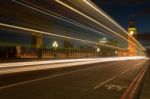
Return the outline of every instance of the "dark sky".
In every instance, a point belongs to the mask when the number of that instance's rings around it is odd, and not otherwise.
[[[139,34],[140,33],[149,33],[150,35],[150,0],[91,0],[95,3],[108,14],[121,24],[125,29],[127,29],[129,21],[131,16],[134,16],[135,22],[136,20],[136,26]]]

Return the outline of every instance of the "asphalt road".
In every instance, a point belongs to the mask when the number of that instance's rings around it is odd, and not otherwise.
[[[94,64],[71,67],[53,69],[37,71],[24,72],[20,73],[16,73],[4,75],[0,75],[0,99],[128,99],[126,98],[122,98],[126,95],[126,91],[130,88],[132,84],[137,76],[142,74],[141,71],[146,68],[149,64],[147,60],[127,60],[125,61],[108,62],[102,63],[98,63]],[[138,93],[138,89],[137,92],[135,93]],[[133,84],[136,85],[136,83]]]

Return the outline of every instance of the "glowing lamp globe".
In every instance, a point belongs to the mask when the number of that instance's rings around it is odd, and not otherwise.
[[[129,34],[132,35],[135,33],[132,31],[131,30]]]

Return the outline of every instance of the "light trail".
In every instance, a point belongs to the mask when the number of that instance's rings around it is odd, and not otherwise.
[[[36,5],[30,3],[26,1],[22,1],[29,4],[30,4],[30,5],[29,5],[19,2],[15,0],[11,0],[14,2],[21,5],[32,9],[39,12],[47,15],[61,20],[69,23],[77,26],[80,27],[84,28],[84,29],[92,31],[96,33],[104,35],[110,38],[112,38],[118,41],[117,39],[111,36],[110,36],[98,31],[84,25],[80,23],[76,22],[75,21],[60,15],[50,11],[46,9],[40,7]],[[45,10],[45,11],[39,10],[42,9]],[[40,8],[40,9],[36,9],[38,8]],[[52,14],[51,14],[49,13],[54,13]],[[34,7],[33,7],[32,6],[36,6]],[[55,14],[56,15],[52,15],[54,14]],[[31,6],[29,6],[31,5],[33,5]],[[47,12],[45,12],[46,10]],[[123,43],[122,41],[121,43]],[[38,7],[36,8],[35,7]]]
[[[20,67],[20,66],[13,68],[9,67],[11,68],[5,68],[5,71],[0,71],[0,74],[8,74],[22,72],[28,71],[43,70],[56,68],[69,67],[76,66],[80,66],[88,64],[99,63],[104,62],[108,62],[110,61],[108,58],[108,61],[106,57],[105,60],[106,61],[103,61],[99,58],[96,59],[95,57],[95,61],[76,62],[72,63],[62,64],[54,64],[56,65],[52,64],[52,65],[50,64],[42,66],[43,65],[37,65],[33,67],[34,66],[28,66]],[[66,75],[75,73],[80,72],[87,71],[89,70],[101,68],[101,66],[93,66],[95,67],[81,68],[83,69],[74,70],[67,72],[62,73],[58,73],[48,76],[34,79],[25,81],[22,81],[17,83],[5,85],[0,87],[0,90],[9,88],[17,86],[26,84],[29,83],[27,84],[34,82],[40,81],[43,80],[50,79]],[[115,65],[117,63],[115,62],[113,63],[107,65],[107,66],[111,65]],[[116,59],[112,60],[111,61],[117,61],[117,59],[115,60]],[[131,59],[126,59],[129,60]],[[104,59],[103,57],[102,59]],[[126,60],[125,58],[124,60]]]
[[[0,26],[3,26],[17,29],[31,32],[41,33],[42,34],[54,36],[64,38],[70,39],[74,40],[88,43],[98,45],[100,45],[112,48],[117,49],[124,50],[124,48],[116,47],[117,46],[112,46],[107,44],[99,43],[91,41],[81,39],[77,38],[75,38],[67,36],[57,34],[49,33],[51,32],[46,32],[38,30],[28,28],[19,26],[12,25],[3,23],[0,23]]]
[[[55,0],[56,2],[68,8],[81,15],[88,19],[101,26],[113,33],[117,35],[122,38],[128,42],[129,42],[136,47],[140,49],[142,49],[140,47],[136,45],[132,42],[124,37],[120,35],[114,31],[110,29],[104,25],[100,23],[92,18],[77,10],[65,3],[59,0]]]
[[[102,13],[102,10],[97,7],[92,3],[94,2],[89,2],[92,0],[81,0],[83,1],[88,5],[94,9],[99,13],[101,14],[106,18],[117,26],[122,30],[125,32],[126,32],[122,27],[115,22],[114,23],[114,19],[113,21],[108,15],[106,15],[104,11]]]
[[[106,35],[102,33],[95,30],[90,30],[92,29],[88,28],[81,24],[76,22],[76,24],[73,20],[69,21],[64,19],[56,16],[54,15],[52,15],[48,13],[35,8],[28,5],[26,5],[22,3],[15,0],[12,0],[12,1],[20,4],[33,9],[35,10],[43,13],[54,17],[62,20],[68,22],[77,26],[79,26],[86,29],[96,32],[100,34]],[[133,43],[131,43],[135,45],[134,46],[138,47]],[[132,42],[130,41],[129,41],[130,43]],[[83,1],[85,2],[86,0]],[[107,34],[106,36],[108,36]],[[97,10],[98,10],[98,9],[97,8]],[[105,14],[105,16],[106,16],[106,15]],[[61,15],[61,17],[62,17],[62,16]],[[71,23],[71,21],[72,21],[72,22]],[[110,37],[110,36],[109,35],[109,37]]]
[[[22,62],[6,63],[0,63],[1,66],[0,69],[5,68],[9,68],[7,69],[14,67],[16,68],[17,67],[31,66],[31,68],[34,68],[33,65],[37,65],[48,64],[48,67],[51,68],[57,68],[64,67],[68,67],[76,65],[80,65],[92,63],[99,62],[99,63],[102,62],[108,62],[115,61],[130,60],[134,60],[143,59],[147,60],[147,58],[142,56],[135,56],[133,57],[115,57],[99,58],[90,58],[74,59],[68,59],[58,60],[42,61],[26,62]],[[46,67],[41,66],[40,68],[43,68],[41,67],[45,68]],[[1,71],[0,73],[1,75],[1,72],[5,72],[6,71]]]
[[[24,66],[35,65],[48,64],[54,64],[67,63],[77,62],[88,61],[92,61],[97,59],[94,58],[88,58],[84,59],[69,59],[57,60],[43,61],[28,62],[21,62],[7,63],[1,63],[0,66],[1,64],[0,68],[4,68],[13,67],[17,67],[18,66],[19,67]]]
[[[83,0],[83,1],[94,9],[99,13],[103,15],[105,17],[110,21],[120,28],[123,32],[124,30],[124,34],[125,33],[129,36],[141,46],[143,50],[144,49],[145,51],[145,49],[135,38],[128,34],[128,32],[123,29],[117,22],[109,17],[105,12],[100,9],[94,4],[92,4],[94,3],[90,1],[92,0]]]

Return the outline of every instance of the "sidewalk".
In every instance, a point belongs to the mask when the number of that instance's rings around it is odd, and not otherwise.
[[[145,77],[144,82],[141,93],[140,99],[150,99],[150,67],[149,67]]]

